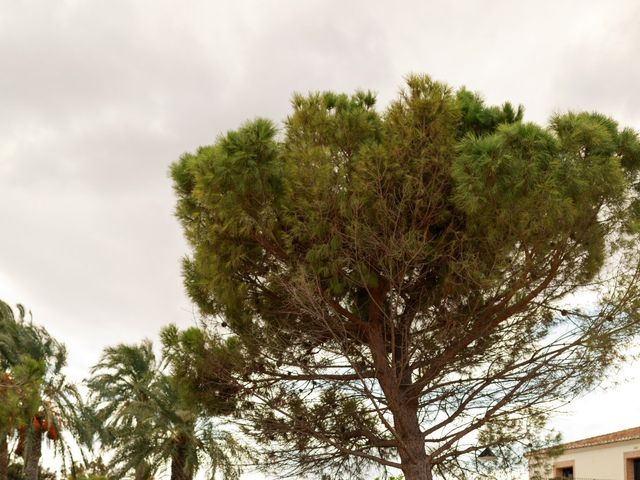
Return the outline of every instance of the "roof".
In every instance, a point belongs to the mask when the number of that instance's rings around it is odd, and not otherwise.
[[[612,443],[636,439],[640,439],[640,426],[632,428],[597,436],[587,438],[571,442],[561,445],[565,450],[596,446]]]
[[[562,451],[566,450],[590,447],[603,445],[630,440],[640,439],[640,426],[606,434],[587,438],[559,445],[558,446]],[[525,457],[533,457],[550,451],[551,449],[543,448],[545,449],[535,450],[531,451],[525,454]]]

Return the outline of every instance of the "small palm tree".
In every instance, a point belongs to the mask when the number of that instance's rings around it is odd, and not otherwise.
[[[105,349],[101,360],[92,370],[92,375],[87,384],[90,390],[96,425],[103,425],[98,430],[103,445],[110,448],[114,454],[111,465],[119,478],[132,471],[136,480],[150,479],[154,474],[169,468],[172,480],[191,480],[200,469],[206,471],[213,480],[219,471],[228,479],[239,478],[240,473],[233,461],[244,456],[246,451],[229,432],[221,430],[213,418],[205,416],[195,404],[187,401],[179,392],[179,379],[166,373],[166,366],[156,359],[151,342],[145,341],[137,345],[120,345]]]

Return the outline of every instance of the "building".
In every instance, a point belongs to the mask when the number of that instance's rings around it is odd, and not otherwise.
[[[534,452],[528,455],[529,463],[529,479],[539,478],[546,479],[605,480],[640,480],[640,427],[629,429],[567,443],[562,446],[562,453],[557,457],[544,459],[544,451]]]

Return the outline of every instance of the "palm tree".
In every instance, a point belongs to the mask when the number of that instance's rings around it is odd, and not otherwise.
[[[114,447],[117,451],[123,437],[130,435],[140,440],[140,446],[132,451],[140,454],[149,444],[149,436],[151,432],[146,429],[145,416],[153,402],[159,368],[156,361],[151,342],[144,341],[138,345],[121,345],[106,348],[99,362],[91,370],[92,377],[86,382],[91,394],[94,428],[98,432],[102,445]],[[131,458],[129,464],[119,465],[124,471],[135,470],[134,480],[147,480],[152,478],[152,473],[144,455],[138,459]],[[122,458],[121,454],[116,459]]]
[[[26,428],[26,419],[30,419],[32,411],[37,411],[39,403],[39,394],[44,374],[44,363],[23,355],[18,363],[12,366],[10,371],[5,371],[0,379],[0,480],[7,480],[9,476],[9,439],[13,437],[18,433],[19,439],[18,446],[20,453],[24,452]]]
[[[0,480],[8,480],[10,458],[9,451],[9,441],[15,434],[20,425],[24,423],[25,418],[30,418],[29,414],[31,410],[37,408],[37,394],[44,372],[44,362],[36,360],[26,353],[38,351],[38,342],[31,330],[25,328],[24,322],[25,310],[20,304],[18,307],[19,317],[15,316],[12,308],[0,299]]]
[[[81,415],[82,403],[76,387],[68,381],[63,372],[67,357],[65,346],[50,336],[44,328],[27,321],[24,307],[18,306],[18,318],[13,314],[13,310],[5,303],[0,301],[0,361],[6,383],[12,384],[9,406],[2,414],[3,436],[0,440],[5,442],[17,431],[18,441],[17,453],[24,458],[24,474],[26,480],[37,480],[43,443],[46,437],[55,454],[61,455],[65,464],[67,458],[72,458],[68,443],[61,434],[62,428],[73,432],[80,441],[86,440],[86,435]]]
[[[233,460],[246,456],[246,449],[237,442],[231,433],[220,429],[216,419],[206,416],[198,406],[188,400],[180,393],[179,380],[166,372],[166,365],[156,359],[151,342],[144,341],[137,345],[120,345],[105,349],[101,360],[92,370],[92,375],[88,382],[97,422],[103,425],[100,435],[103,444],[113,451],[112,466],[120,478],[133,470],[135,480],[149,479],[157,472],[170,468],[171,480],[192,480],[199,470],[205,470],[213,480],[219,472],[229,479],[239,478],[240,473]]]
[[[72,451],[69,447],[69,439],[65,439],[60,433],[64,430],[72,433],[77,444],[88,444],[87,430],[83,413],[82,400],[76,386],[67,379],[62,370],[66,363],[66,348],[49,337],[44,339],[47,343],[46,369],[39,393],[39,402],[38,409],[34,411],[28,428],[31,436],[31,443],[27,442],[30,447],[26,449],[25,468],[25,480],[38,480],[38,470],[44,438],[46,437],[55,454],[61,456],[64,467],[69,459],[74,462]]]

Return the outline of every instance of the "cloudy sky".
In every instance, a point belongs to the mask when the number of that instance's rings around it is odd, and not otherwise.
[[[69,375],[80,380],[105,345],[153,337],[166,323],[193,324],[196,315],[183,293],[178,260],[187,250],[173,214],[174,199],[167,173],[171,161],[251,117],[264,116],[281,121],[288,112],[291,92],[325,89],[348,91],[364,87],[378,92],[381,107],[395,95],[407,73],[424,73],[449,83],[481,91],[488,101],[524,103],[529,120],[544,122],[552,112],[570,109],[598,110],[640,130],[640,8],[636,1],[540,0],[531,1],[475,0],[406,1],[402,2],[330,0],[194,1],[0,0],[0,285],[0,298],[10,303],[22,302],[32,309],[35,318],[69,346]],[[553,421],[569,439],[640,425],[640,375],[633,381],[575,402]],[[632,378],[634,367],[628,368],[626,378]]]

